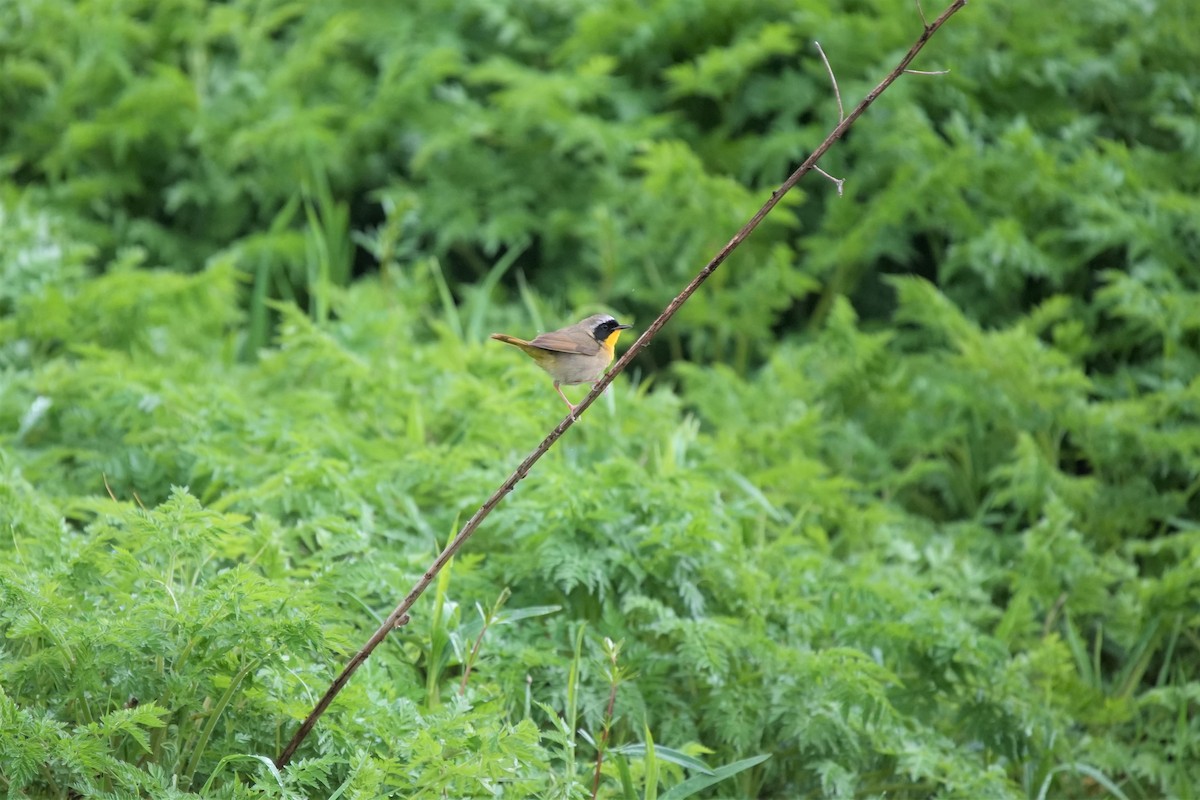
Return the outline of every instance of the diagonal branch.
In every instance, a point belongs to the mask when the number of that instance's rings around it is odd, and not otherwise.
[[[838,124],[804,162],[788,177],[759,210],[682,290],[587,395],[516,468],[472,516],[373,635],[350,660],[317,703],[275,762],[280,769],[287,764],[320,717],[357,669],[392,630],[409,622],[408,612],[426,589],[487,516],[607,387],[651,341],[689,298],[746,238],[825,153],[908,67],[929,40],[950,17],[966,5],[967,0],[955,0],[932,22],[927,24],[920,35],[896,66]]]

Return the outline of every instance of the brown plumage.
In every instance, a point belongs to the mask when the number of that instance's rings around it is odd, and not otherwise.
[[[490,337],[519,348],[554,378],[554,387],[571,410],[575,408],[561,391],[560,385],[572,385],[595,382],[601,377],[613,358],[615,344],[621,331],[631,326],[618,323],[612,316],[600,314],[591,316],[575,324],[562,329],[541,334],[529,341],[497,332]]]

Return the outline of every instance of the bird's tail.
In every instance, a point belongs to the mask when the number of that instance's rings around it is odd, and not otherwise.
[[[490,338],[518,347],[524,347],[529,346],[530,342],[506,334],[498,333],[492,333]]]

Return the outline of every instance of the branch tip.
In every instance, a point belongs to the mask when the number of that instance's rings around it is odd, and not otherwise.
[[[825,66],[833,87],[839,111],[839,124],[845,120],[845,114],[838,84],[830,63],[823,49],[818,41],[813,41],[820,55]]]
[[[814,165],[813,169],[835,184],[838,196],[843,196],[843,194],[845,179],[836,178],[831,175],[818,166]]]
[[[915,0],[915,2],[917,9],[922,21],[924,29],[928,32],[930,27],[922,7],[920,0]]]

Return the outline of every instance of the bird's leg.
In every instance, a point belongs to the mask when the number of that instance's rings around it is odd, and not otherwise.
[[[555,380],[554,385],[555,389],[563,400],[568,406],[572,413],[574,413],[576,406],[569,401],[561,390],[559,382]]]

